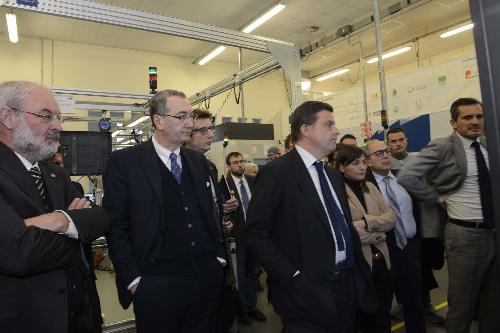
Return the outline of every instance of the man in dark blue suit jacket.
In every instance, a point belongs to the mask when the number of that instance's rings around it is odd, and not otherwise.
[[[246,229],[243,236],[248,246],[268,273],[269,298],[275,310],[282,318],[285,333],[355,333],[354,321],[356,310],[371,312],[376,307],[375,292],[371,283],[370,270],[362,255],[359,237],[353,226],[342,177],[338,171],[324,165],[321,159],[335,149],[336,138],[339,133],[335,125],[332,107],[326,103],[309,101],[302,104],[292,114],[291,133],[295,146],[290,152],[269,164],[260,176],[254,190],[248,211]]]
[[[213,332],[223,279],[224,251],[216,225],[210,181],[209,168],[205,158],[201,153],[181,147],[183,143],[189,139],[193,124],[192,114],[193,110],[183,93],[171,89],[155,94],[150,103],[150,116],[155,129],[153,137],[146,142],[137,146],[114,152],[110,159],[105,180],[105,195],[103,204],[110,217],[110,229],[108,240],[110,255],[115,268],[120,301],[125,309],[133,300],[137,332]]]

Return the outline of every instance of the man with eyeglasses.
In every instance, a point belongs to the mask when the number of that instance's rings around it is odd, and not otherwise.
[[[236,239],[237,259],[237,269],[239,292],[242,306],[237,316],[239,322],[243,325],[248,326],[252,324],[252,320],[263,322],[267,320],[266,316],[257,308],[258,276],[259,272],[259,266],[254,255],[248,251],[246,246],[242,240],[241,235],[246,223],[246,216],[249,205],[251,199],[255,181],[254,177],[245,175],[245,160],[241,153],[237,152],[230,152],[226,157],[226,164],[229,170],[226,178],[228,186],[234,193],[239,203],[238,209],[231,214],[231,218],[234,223],[233,235]]]
[[[154,134],[147,142],[125,149],[113,152],[110,158],[105,179],[105,193],[103,204],[110,217],[110,231],[108,237],[109,252],[115,269],[120,302],[125,309],[133,302],[137,332],[211,333],[215,331],[217,312],[223,279],[223,268],[225,255],[214,214],[214,206],[210,183],[210,173],[206,158],[200,153],[181,146],[190,139],[193,127],[193,110],[184,93],[173,90],[159,91],[150,101],[149,108]]]
[[[386,201],[396,214],[397,220],[394,230],[387,234],[387,240],[395,283],[394,290],[398,300],[404,308],[405,330],[409,333],[426,333],[422,296],[422,285],[419,242],[416,236],[416,224],[413,214],[413,202],[407,191],[398,183],[392,171],[391,152],[383,141],[373,140],[366,143],[365,151],[368,157],[367,161],[372,173],[367,179],[372,181],[379,189]]]
[[[94,333],[101,332],[102,319],[93,270],[91,253],[83,250],[93,241],[108,231],[108,221],[104,210],[98,207],[91,207],[88,201],[77,194],[64,169],[43,161],[57,152],[62,120],[58,104],[50,91],[36,84],[23,81],[13,81],[0,84],[0,333],[32,332],[77,333],[83,332]]]

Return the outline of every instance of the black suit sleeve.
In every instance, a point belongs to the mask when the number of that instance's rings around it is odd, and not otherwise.
[[[129,189],[125,158],[120,154],[112,154],[107,167],[105,182],[105,195],[103,199],[103,206],[108,215],[110,223],[110,228],[107,240],[111,257],[113,261],[116,274],[118,279],[125,288],[136,278],[140,275],[138,267],[136,263],[135,253],[132,247],[130,238],[129,209],[130,205],[129,198]]]
[[[277,213],[284,200],[283,177],[283,173],[277,168],[267,167],[260,176],[254,190],[247,215],[247,220],[245,229],[243,235],[246,244],[257,257],[272,279],[279,284],[284,284],[291,279],[297,270],[290,262],[286,256],[281,252],[272,236],[274,223],[277,219]]]

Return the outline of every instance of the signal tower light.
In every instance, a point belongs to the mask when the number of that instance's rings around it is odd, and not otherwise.
[[[149,67],[149,88],[151,89],[150,94],[154,94],[156,93],[157,85],[157,67]]]
[[[228,146],[229,142],[230,138],[229,140],[229,135],[225,133],[224,135],[223,146],[224,148]]]

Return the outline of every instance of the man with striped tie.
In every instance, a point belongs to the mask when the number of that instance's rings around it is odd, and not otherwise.
[[[105,234],[108,228],[107,218],[103,209],[96,207],[90,208],[90,203],[84,198],[79,198],[64,169],[42,161],[53,155],[57,151],[62,119],[59,107],[52,93],[45,88],[33,83],[21,81],[0,83],[0,333],[27,332],[49,332],[60,333],[101,332],[102,321],[95,281],[90,253],[84,251],[91,241]]]

